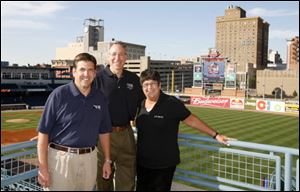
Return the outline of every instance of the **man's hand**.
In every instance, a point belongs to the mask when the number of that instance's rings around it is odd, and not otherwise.
[[[109,179],[109,178],[111,174],[111,163],[107,162],[104,162],[103,169],[103,173],[102,177],[105,179]]]
[[[38,140],[38,135],[33,137],[29,140],[31,141]]]
[[[50,185],[50,178],[49,171],[46,169],[39,169],[38,174],[38,181],[41,186],[45,187],[49,187]]]

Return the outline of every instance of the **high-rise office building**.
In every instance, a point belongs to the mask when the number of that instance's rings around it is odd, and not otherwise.
[[[72,61],[76,55],[83,52],[87,52],[93,55],[96,59],[98,64],[103,64],[107,63],[108,52],[111,44],[116,39],[112,39],[112,41],[106,42],[104,40],[104,21],[100,19],[94,19],[88,18],[90,19],[85,19],[84,24],[84,31],[83,36],[79,36],[76,38],[76,42],[69,43],[67,47],[60,48],[56,48],[56,56],[55,60],[52,60],[52,63],[57,66],[64,63],[72,63]],[[146,46],[142,45],[125,42],[123,42],[127,48],[127,52],[128,60],[138,59],[142,56],[145,56],[145,50]]]
[[[220,16],[216,18],[216,47],[223,57],[227,57],[231,63],[235,63],[237,66],[237,73],[247,73],[249,64],[253,64],[253,67],[257,69],[262,69],[266,68],[267,64],[268,54],[268,44],[269,24],[259,17],[246,17],[246,11],[239,7],[235,6],[236,7],[230,6],[225,10],[225,16]]]

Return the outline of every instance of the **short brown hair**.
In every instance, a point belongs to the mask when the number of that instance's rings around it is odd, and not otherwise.
[[[119,45],[123,47],[125,51],[126,52],[127,52],[127,48],[126,44],[121,41],[112,41],[110,44],[109,49],[114,45]]]
[[[140,83],[143,84],[143,82],[149,80],[153,80],[158,82],[159,85],[161,81],[160,79],[160,75],[159,72],[153,70],[147,69],[143,71],[140,76]]]
[[[74,60],[74,64],[73,67],[75,68],[77,67],[77,63],[80,61],[90,61],[94,64],[94,68],[96,69],[96,65],[97,63],[96,58],[92,55],[88,53],[81,53],[77,55]]]

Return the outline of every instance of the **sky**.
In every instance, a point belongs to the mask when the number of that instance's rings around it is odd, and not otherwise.
[[[104,41],[118,40],[146,46],[146,55],[150,55],[152,59],[176,59],[180,57],[193,57],[208,53],[208,48],[215,48],[216,16],[224,16],[225,10],[229,5],[238,6],[246,10],[247,17],[254,17],[259,16],[270,24],[269,31],[269,49],[277,51],[285,62],[286,58],[286,39],[299,35],[299,1],[240,1],[192,2],[186,1],[166,2],[162,1],[134,2],[108,2],[104,1],[98,2],[66,2],[62,1],[54,2],[49,1],[37,2],[24,1],[20,2],[1,1],[1,61],[9,61],[10,65],[14,63],[22,65],[42,63],[50,64],[55,55],[56,48],[65,47],[70,43],[76,41],[76,36],[83,36],[83,25],[85,18],[104,19]]]

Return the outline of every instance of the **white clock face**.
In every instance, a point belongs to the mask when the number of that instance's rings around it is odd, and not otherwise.
[[[85,27],[84,30],[84,32],[88,32],[88,27]]]

